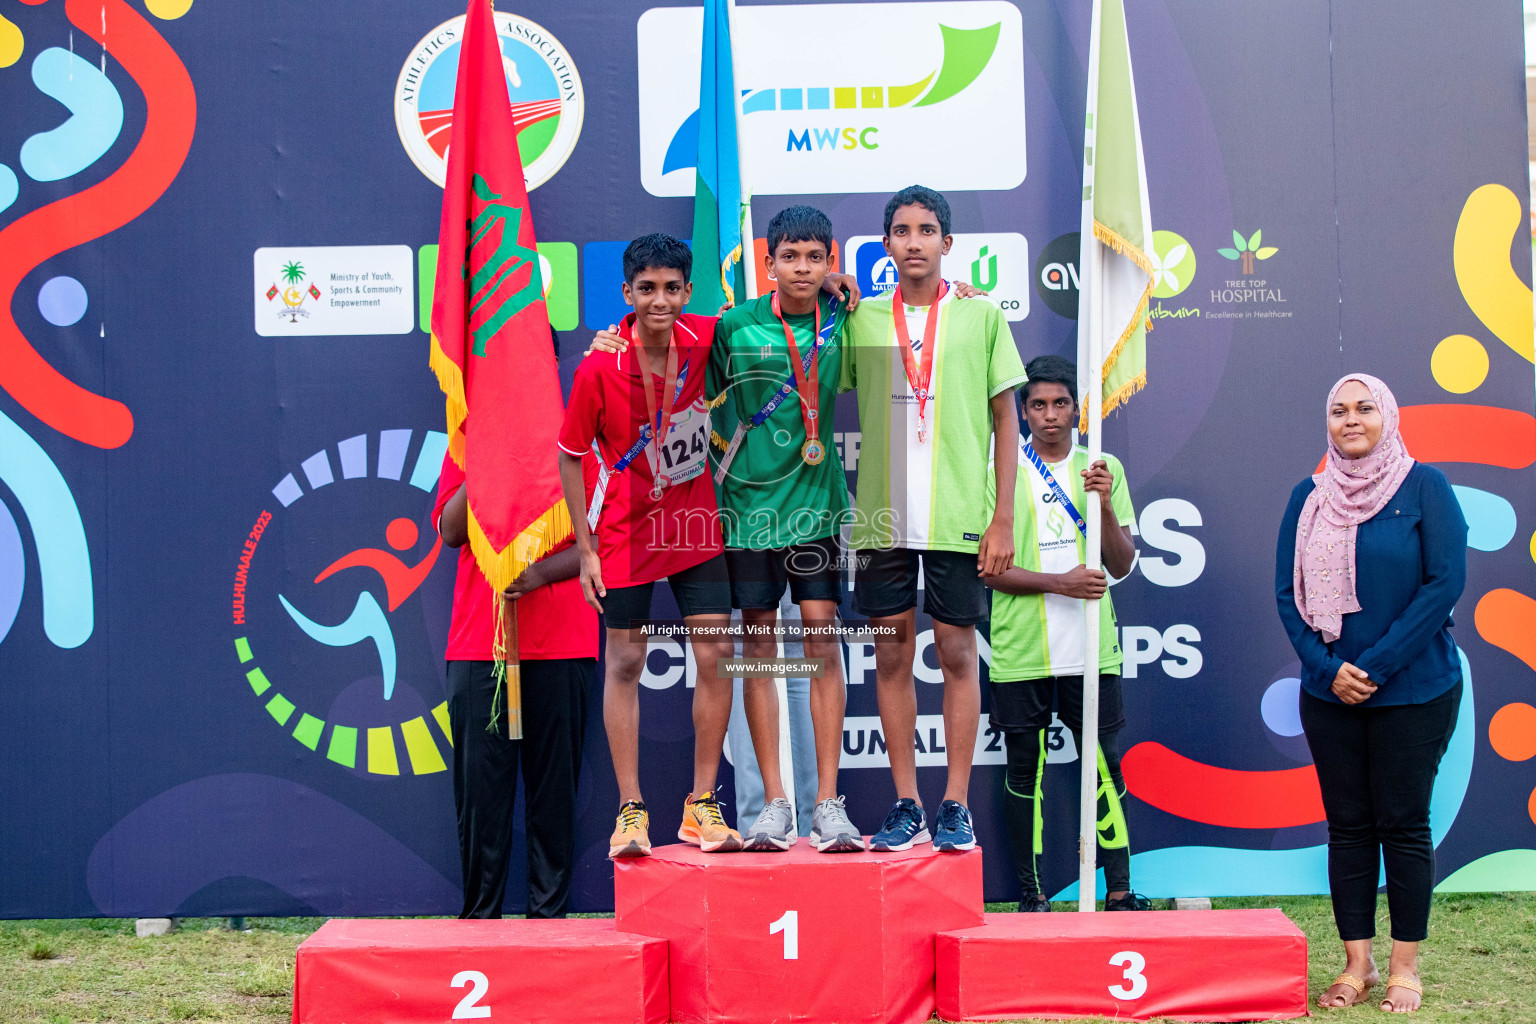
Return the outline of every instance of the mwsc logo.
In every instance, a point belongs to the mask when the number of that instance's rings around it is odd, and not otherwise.
[[[574,150],[584,119],[584,92],[575,64],[562,44],[542,26],[516,15],[498,12],[494,15],[527,187],[531,191],[548,180],[560,169]],[[445,180],[459,53],[465,19],[463,14],[439,25],[421,39],[403,65],[393,95],[397,131],[408,155],[422,173],[441,187]]]
[[[1022,22],[1017,6],[1003,0],[962,0],[958,2],[750,6],[739,9],[738,85],[743,91],[743,148],[757,194],[812,194],[893,191],[918,179],[938,189],[1010,189],[1026,178]],[[694,188],[702,9],[696,7],[648,9],[638,22],[639,70],[638,90],[642,183],[656,196],[691,196]],[[901,78],[892,80],[892,52],[903,54]]]

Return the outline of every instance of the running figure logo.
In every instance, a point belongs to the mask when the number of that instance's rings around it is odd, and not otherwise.
[[[279,594],[279,600],[290,617],[311,639],[330,647],[348,647],[370,639],[376,648],[382,669],[384,701],[392,698],[396,679],[396,654],[394,638],[385,613],[371,592],[362,590],[351,613],[342,623],[332,626],[316,623],[299,611],[285,595]],[[413,567],[388,551],[371,547],[359,548],[337,559],[321,570],[313,582],[318,584],[342,570],[358,568],[372,569],[383,580],[390,613],[396,610],[424,581],[433,567],[442,547],[439,537],[429,553]],[[418,540],[418,527],[409,518],[397,518],[387,525],[385,541],[397,551],[410,550]]]

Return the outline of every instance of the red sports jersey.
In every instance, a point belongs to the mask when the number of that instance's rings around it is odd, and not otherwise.
[[[517,600],[520,660],[543,660],[597,657],[599,632],[596,613],[584,600],[579,580],[573,578],[533,590]],[[445,656],[447,660],[493,661],[493,593],[477,565],[467,543],[458,550],[457,571],[449,637]],[[433,525],[437,525],[446,504],[465,481],[464,471],[445,454],[433,516]]]
[[[593,354],[578,368],[558,443],[570,455],[586,455],[595,439],[610,474],[595,533],[605,587],[622,587],[653,582],[703,562],[723,551],[715,490],[709,470],[710,418],[704,395],[706,371],[717,318],[682,314],[674,326],[673,345],[678,349],[678,374],[673,411],[659,456],[656,444],[647,445],[621,472],[611,472],[636,442],[649,416],[637,342],[621,354]],[[657,410],[663,408],[663,374],[653,374]],[[658,472],[671,480],[658,499],[652,496]],[[619,329],[622,337],[632,339],[634,314],[628,315]]]

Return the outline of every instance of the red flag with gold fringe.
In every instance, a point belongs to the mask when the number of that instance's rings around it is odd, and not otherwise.
[[[431,326],[430,364],[445,394],[450,454],[466,473],[469,544],[482,574],[498,594],[573,531],[558,479],[555,442],[563,417],[563,403],[545,304],[535,236],[491,0],[470,0],[461,43],[439,239],[439,253]],[[516,667],[515,610],[499,600],[497,662],[506,662],[509,724],[513,737],[521,736]]]

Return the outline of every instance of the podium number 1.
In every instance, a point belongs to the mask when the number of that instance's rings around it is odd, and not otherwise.
[[[1122,951],[1111,957],[1109,961],[1110,966],[1123,967],[1123,978],[1127,984],[1109,986],[1108,990],[1111,995],[1119,999],[1133,1000],[1139,998],[1147,992],[1148,981],[1142,973],[1147,963],[1142,955],[1133,951]]]
[[[485,996],[488,990],[488,980],[485,974],[479,971],[465,970],[457,973],[450,982],[450,987],[459,988],[469,986],[470,990],[454,1009],[452,1019],[464,1019],[487,1018],[491,1017],[491,1007],[478,1005],[478,1001]]]
[[[798,960],[798,912],[790,909],[768,927],[770,935],[783,933],[783,960]]]

